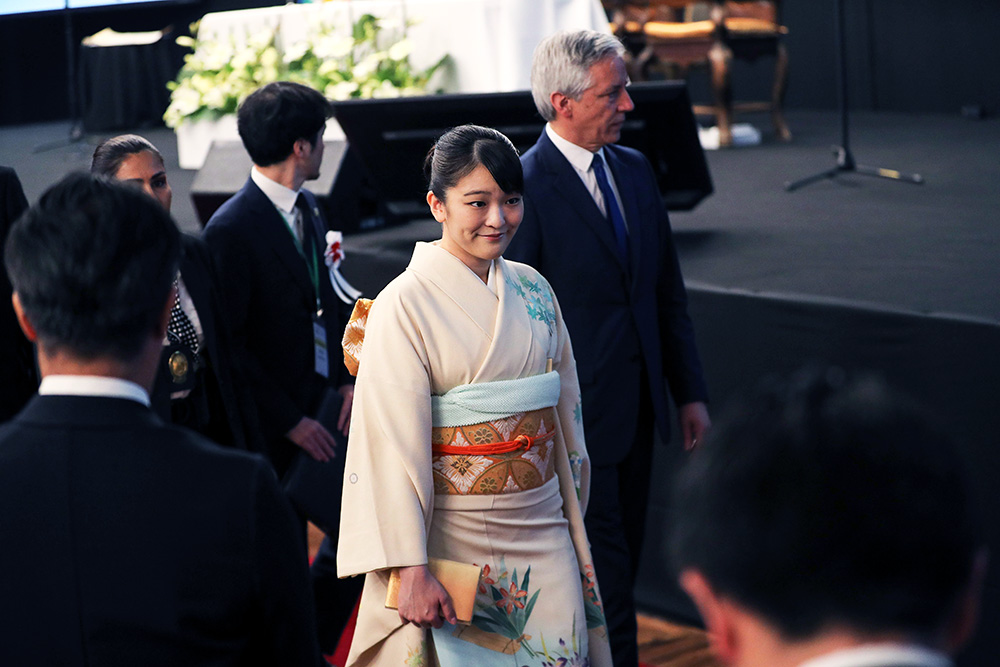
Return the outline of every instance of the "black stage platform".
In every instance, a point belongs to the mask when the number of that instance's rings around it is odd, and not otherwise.
[[[966,452],[982,496],[993,554],[1000,553],[1000,498],[992,485],[1000,475],[1000,152],[1000,119],[972,120],[949,116],[856,113],[852,115],[852,146],[858,162],[923,174],[925,185],[912,185],[848,174],[788,194],[782,184],[834,165],[830,147],[839,140],[838,115],[832,112],[792,111],[787,116],[796,138],[792,144],[776,144],[766,132],[764,145],[707,153],[717,191],[692,212],[671,215],[716,416],[724,404],[770,373],[787,371],[811,360],[876,371],[934,409]],[[88,137],[86,143],[33,155],[32,147],[67,135],[65,124],[0,129],[0,163],[16,167],[31,200],[65,172],[87,166],[92,148],[102,137]],[[348,236],[345,273],[371,297],[405,265],[415,240],[435,238],[439,228],[432,220]],[[682,618],[693,611],[670,589],[662,547],[670,473],[679,460],[676,446],[658,448],[647,547],[636,595],[642,607]],[[960,664],[972,666],[993,664],[1000,645],[1000,566],[995,563],[989,579],[981,630]],[[174,189],[174,213],[183,228],[194,231],[198,225],[188,195],[195,173],[178,170],[172,133],[162,128],[144,132],[163,151]]]

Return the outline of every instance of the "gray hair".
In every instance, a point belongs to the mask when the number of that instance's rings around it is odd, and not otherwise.
[[[534,51],[531,75],[531,84],[533,99],[540,115],[547,121],[555,120],[556,112],[550,101],[551,92],[559,92],[573,99],[579,99],[585,90],[591,86],[590,67],[610,56],[623,57],[624,47],[618,39],[611,35],[591,30],[558,32],[544,39]]]

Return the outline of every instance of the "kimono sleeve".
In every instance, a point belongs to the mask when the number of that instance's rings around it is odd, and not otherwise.
[[[557,411],[568,456],[581,507],[581,514],[585,513],[589,497],[590,464],[584,437],[582,406],[582,398],[570,336],[561,312],[560,306],[552,288],[545,282],[546,286],[550,291],[555,312],[555,350],[553,358],[553,369],[559,372],[561,384],[560,396]]]
[[[433,484],[431,462],[431,411],[429,365],[419,326],[405,305],[410,302],[393,283],[377,297],[369,313],[358,373],[346,461],[337,565],[341,577],[388,568],[427,563],[426,540],[433,504]]]

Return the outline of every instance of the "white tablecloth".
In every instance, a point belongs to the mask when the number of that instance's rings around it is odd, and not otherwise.
[[[199,37],[208,38],[232,35],[238,42],[264,28],[280,28],[283,41],[288,44],[305,37],[311,26],[321,22],[343,28],[346,35],[354,21],[366,12],[382,18],[389,23],[401,23],[403,18],[420,21],[406,33],[413,44],[411,64],[419,69],[429,66],[446,54],[452,55],[453,68],[442,82],[447,92],[493,92],[529,89],[530,85],[530,65],[534,48],[542,38],[558,30],[586,28],[609,32],[608,22],[600,0],[405,0],[333,0],[329,2],[210,13],[202,19]]]

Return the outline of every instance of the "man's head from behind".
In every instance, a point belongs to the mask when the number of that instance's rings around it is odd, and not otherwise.
[[[4,257],[20,311],[43,353],[64,353],[83,360],[112,359],[125,363],[136,357],[150,338],[162,334],[164,308],[176,277],[180,251],[180,234],[166,210],[139,189],[84,173],[74,173],[49,189],[11,229]]]
[[[849,379],[842,371],[813,369],[759,391],[719,425],[681,473],[675,493],[671,549],[684,586],[701,610],[720,657],[733,664],[751,664],[748,653],[765,646],[803,649],[823,638],[847,645],[863,638],[914,642],[953,652],[971,635],[985,562],[978,513],[959,456],[944,434],[932,427],[919,409],[872,378]],[[757,634],[748,648],[748,632]]]
[[[268,167],[284,161],[293,153],[297,141],[303,140],[315,147],[326,122],[332,112],[329,101],[313,88],[292,82],[281,81],[266,85],[255,91],[242,102],[238,110],[238,130],[244,145],[254,164],[260,167]]]
[[[560,136],[582,147],[595,151],[604,145],[618,141],[626,113],[635,108],[626,90],[628,79],[623,58],[624,47],[614,36],[590,30],[560,32],[547,37],[536,47],[533,57],[531,76],[532,95],[540,115],[552,124]]]

